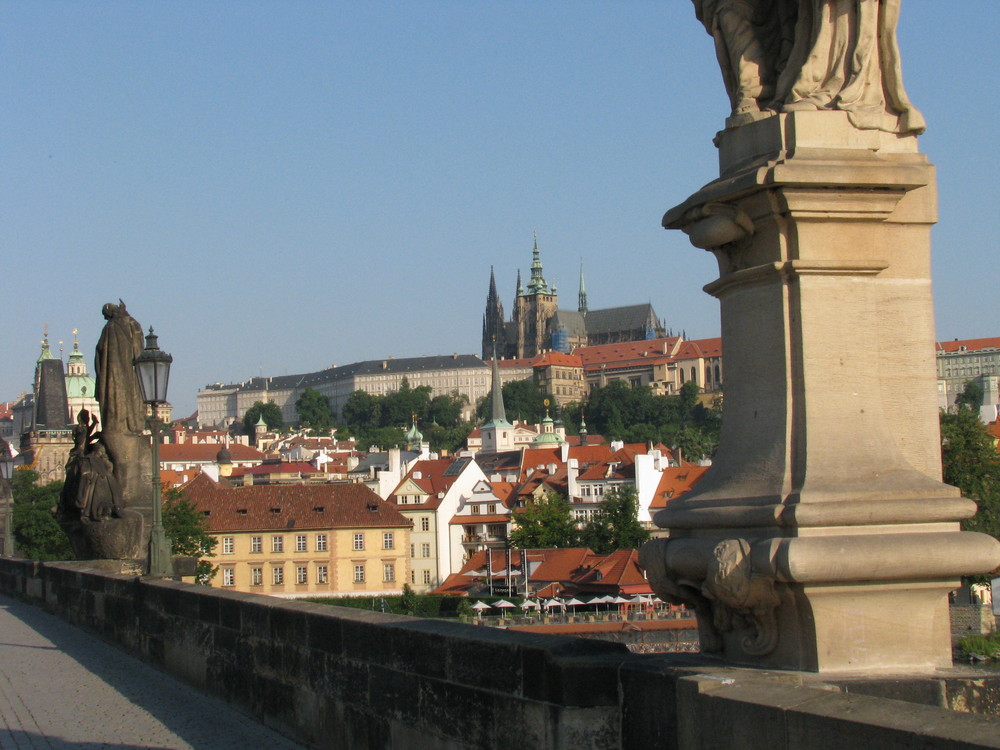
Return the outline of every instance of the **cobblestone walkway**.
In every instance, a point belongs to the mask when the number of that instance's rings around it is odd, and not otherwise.
[[[271,748],[282,750],[302,747],[268,729],[219,700],[207,696],[95,638],[34,607],[0,596],[0,750],[89,750],[99,748],[130,750],[138,748],[212,750]]]

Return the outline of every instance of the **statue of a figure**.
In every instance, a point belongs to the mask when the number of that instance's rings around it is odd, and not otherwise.
[[[73,432],[74,447],[70,452],[66,468],[66,479],[60,496],[59,517],[62,522],[84,519],[91,521],[101,521],[122,516],[122,494],[100,434],[97,430],[98,420],[86,410],[80,410]]]
[[[717,54],[733,107],[733,117],[768,110],[779,112],[828,109],[845,111],[855,127],[898,133],[921,133],[925,128],[924,118],[911,104],[903,88],[896,30],[901,0],[693,0],[697,16],[716,41]]]
[[[143,349],[143,338],[141,326],[127,311],[124,301],[117,305],[110,303],[104,305],[102,312],[107,322],[100,337],[96,350],[96,396],[100,405],[102,429],[106,434],[141,433],[144,427],[144,407],[133,362]]]

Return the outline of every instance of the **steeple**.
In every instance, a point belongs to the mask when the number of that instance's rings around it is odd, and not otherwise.
[[[41,362],[44,360],[53,358],[50,348],[48,337],[47,324],[43,328],[43,338],[41,341],[41,351],[37,362]]]
[[[482,359],[488,358],[492,346],[496,346],[500,351],[506,354],[507,348],[504,313],[501,301],[497,292],[493,267],[491,265],[491,270],[489,288],[483,320],[482,341]]]
[[[586,315],[588,311],[587,300],[587,293],[585,287],[583,268],[583,265],[581,261],[580,270],[580,279],[578,301],[578,312],[583,315]]]
[[[531,277],[528,283],[528,294],[544,294],[548,293],[548,286],[543,276],[542,264],[540,258],[540,253],[537,242],[537,232],[534,237],[533,258],[531,266]]]
[[[502,383],[499,372],[498,361],[494,347],[492,365],[491,412],[491,419],[481,427],[483,453],[491,453],[513,449],[513,443],[514,427],[507,421],[502,394]]]
[[[491,405],[491,422],[498,424],[510,425],[506,418],[505,409],[502,393],[502,382],[500,377],[495,346],[493,352],[492,370]]]
[[[521,273],[519,268],[517,272],[516,291],[516,296],[519,297],[524,295],[524,289],[522,284]]]
[[[42,350],[36,364],[34,388],[34,398],[33,431],[59,431],[68,429],[70,424],[65,377],[62,360],[54,358],[51,353],[46,325],[42,345]]]
[[[71,377],[74,376],[87,376],[87,371],[86,364],[82,353],[79,348],[79,344],[77,335],[79,330],[73,329],[74,339],[73,349],[69,357],[67,368],[67,375]]]

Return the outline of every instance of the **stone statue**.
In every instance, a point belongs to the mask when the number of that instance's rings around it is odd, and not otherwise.
[[[924,118],[911,104],[903,88],[896,30],[901,0],[693,0],[697,16],[715,40],[717,55],[732,104],[733,124],[741,124],[771,111],[844,110],[855,127],[897,133],[921,133],[925,128]]]
[[[104,305],[102,312],[107,321],[97,345],[95,362],[96,378],[96,396],[100,405],[102,430],[106,434],[141,433],[144,427],[144,415],[145,411],[133,362],[143,349],[143,338],[141,326],[127,311],[124,301],[119,300],[119,305],[109,303]]]
[[[66,477],[56,511],[57,520],[69,538],[77,559],[131,560],[141,555],[143,520],[139,512],[125,508],[125,500],[102,434],[98,429],[98,419],[86,410],[80,410],[73,431],[74,445],[66,465]]]
[[[122,518],[122,496],[120,487],[113,473],[113,467],[102,439],[101,433],[97,431],[97,419],[86,410],[81,410],[74,431],[74,447],[70,452],[66,468],[66,479],[60,496],[59,515],[61,520],[74,520],[85,519],[98,522],[113,518]]]

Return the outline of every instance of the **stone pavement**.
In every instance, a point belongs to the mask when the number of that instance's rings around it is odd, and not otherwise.
[[[302,748],[219,700],[209,697],[90,635],[30,605],[0,596],[0,750],[89,750],[93,749],[130,750],[141,748],[180,750],[272,749],[289,750]]]

